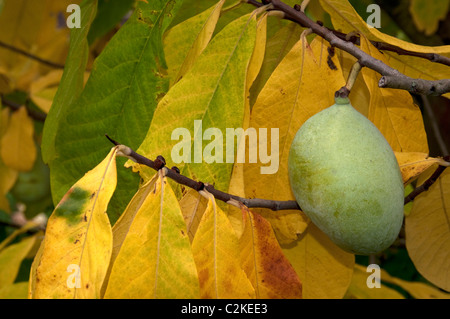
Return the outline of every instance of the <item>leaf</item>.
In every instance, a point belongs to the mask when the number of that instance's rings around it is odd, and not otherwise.
[[[354,255],[346,252],[337,247],[330,239],[313,224],[311,222],[306,231],[299,240],[288,245],[282,245],[284,255],[288,258],[302,282],[302,295],[304,299],[329,299],[342,298],[351,282],[354,264]]]
[[[209,42],[212,36],[225,0],[220,0],[217,4],[195,16],[175,26],[166,33],[164,40],[164,48],[166,59],[168,66],[168,73],[171,79],[171,84],[178,82],[194,64]]]
[[[135,149],[139,146],[148,130],[157,102],[167,91],[169,80],[166,76],[166,68],[161,40],[162,34],[180,5],[180,1],[153,0],[148,2],[139,1],[133,14],[108,43],[101,53],[95,60],[91,74],[82,93],[60,121],[58,130],[53,132],[55,139],[55,149],[58,156],[50,163],[53,201],[57,202],[74,182],[81,177],[82,173],[100,161],[109,148],[109,144],[103,135],[108,134],[121,143]],[[111,209],[108,213],[114,222],[126,206],[138,186],[138,177],[119,165],[118,174],[119,185],[111,202]]]
[[[214,197],[208,193],[208,205],[195,235],[192,245],[192,250],[197,268],[200,287],[200,297],[206,299],[242,299],[255,298],[255,292],[249,280],[240,265],[239,246],[239,241],[230,223],[225,214],[215,202]]]
[[[245,101],[244,96],[247,65],[253,50],[256,25],[255,18],[247,15],[232,22],[216,35],[191,69],[178,83],[171,88],[158,105],[147,135],[137,152],[150,158],[161,154],[169,164],[171,159],[176,163],[183,175],[215,185],[219,189],[228,189],[233,163],[227,162],[223,151],[218,163],[207,154],[203,154],[203,130],[210,128],[214,131],[215,141],[226,144],[225,132],[227,128],[237,128],[242,127],[244,117]],[[189,156],[188,163],[178,163],[178,152],[172,159],[173,147],[179,143],[184,143],[188,149],[184,151],[194,156]],[[173,139],[180,139],[180,135],[172,138],[172,134],[181,130],[190,136],[180,142]],[[136,167],[145,180],[152,176],[149,171]],[[199,125],[194,133],[195,120],[201,121]],[[235,147],[236,143],[232,143],[228,148]]]
[[[0,209],[10,213],[10,208],[9,203],[6,197],[6,195],[14,185],[16,181],[18,176],[18,172],[16,170],[9,167],[5,165],[0,156]],[[6,130],[9,118],[9,109],[1,109],[0,128],[0,141]]]
[[[55,298],[59,299],[72,298],[99,298],[101,288],[108,266],[112,249],[112,235],[110,223],[106,212],[108,204],[116,186],[116,157],[117,147],[114,147],[103,161],[87,173],[73,185],[56,207],[48,221],[42,252],[38,254],[39,263],[31,274],[36,277],[29,280],[34,283],[35,290],[30,292],[33,298]]]
[[[169,184],[162,177],[155,175],[152,180],[143,188],[147,188],[151,191],[146,197],[142,196],[144,202],[136,207],[137,211],[131,224],[112,268],[104,298],[198,298],[198,282],[196,270],[184,222],[178,202]]]
[[[20,1],[9,1],[5,1],[3,14],[0,17],[0,28],[3,32],[0,36],[0,41],[8,44],[23,51],[59,65],[63,65],[67,54],[69,28],[61,26],[61,17],[63,17],[67,7],[73,1],[69,0],[54,1],[50,0],[39,1],[39,3],[19,0]],[[26,56],[10,50],[1,50],[0,55],[0,73],[6,75],[6,93],[13,90],[28,91],[30,84],[37,78],[51,70],[52,68]],[[5,85],[0,83],[0,87]]]
[[[258,134],[258,142],[249,142],[250,146],[260,144],[258,148],[260,159],[254,164],[249,161],[245,164],[245,187],[246,197],[254,197],[281,200],[293,200],[294,196],[291,191],[288,174],[287,162],[290,146],[295,134],[302,124],[312,115],[334,104],[334,94],[345,82],[339,69],[333,71],[328,67],[325,56],[326,48],[320,39],[316,37],[311,44],[310,49],[304,52],[301,39],[297,42],[273,72],[257,99],[253,107],[250,119],[250,127],[255,128]],[[255,212],[261,213],[263,217],[270,221],[275,230],[277,237],[282,244],[294,241],[305,229],[309,221],[305,215],[296,210],[275,212],[259,209]],[[272,163],[261,163],[261,152],[271,153]],[[269,165],[273,166],[269,173],[263,173],[263,169],[267,169]],[[339,68],[336,55],[333,59],[335,65]],[[257,149],[249,149],[249,153],[256,153]],[[278,139],[273,134],[278,130]],[[266,130],[271,133],[262,134]]]
[[[414,180],[422,173],[434,164],[439,164],[443,166],[449,166],[450,164],[441,158],[437,158],[429,157],[427,153],[413,152],[394,152],[401,170],[404,185],[408,185]]]
[[[23,239],[19,243],[12,244],[5,248],[0,251],[0,290],[5,287],[9,285],[13,284],[19,271],[20,266],[22,262],[27,256],[34,244],[37,236],[30,236]]]
[[[367,299],[404,299],[403,295],[391,288],[390,288],[383,284],[379,287],[369,288],[367,285],[367,280],[371,273],[366,271],[366,267],[360,266],[362,265],[355,264],[354,270],[351,283],[346,294],[346,298]],[[385,278],[384,274],[387,272],[382,272],[380,279],[384,280]]]
[[[87,37],[88,43],[91,44],[97,39],[105,35],[118,24],[119,24],[121,20],[132,8],[136,0],[100,0],[98,4],[98,10],[94,20],[89,30],[89,33]]]
[[[428,36],[433,34],[437,30],[439,21],[444,19],[447,15],[449,7],[450,1],[448,0],[429,2],[431,1],[417,0],[412,0],[409,6],[409,10],[413,19],[414,24],[415,24],[418,30],[423,32]]]
[[[381,90],[378,86],[379,74],[371,69],[363,68],[362,72],[365,82],[370,93],[370,100],[368,117],[378,128],[387,140],[394,151],[403,152],[421,152],[428,153],[428,149],[427,138],[421,112],[418,106],[414,104],[411,96],[407,91],[386,88]],[[373,57],[389,65],[388,61],[385,58],[366,38],[361,37],[361,49]]]
[[[186,225],[188,235],[191,243],[193,239],[198,228],[200,222],[208,203],[207,199],[203,196],[197,191],[193,189],[189,189],[184,195],[179,202],[180,206]]]
[[[28,282],[19,282],[17,283],[11,284],[0,288],[0,299],[27,299],[27,296]]]
[[[84,83],[84,71],[87,64],[89,47],[86,39],[89,29],[97,11],[97,0],[92,1],[84,1],[80,7],[81,16],[80,17],[80,23],[84,28],[72,28],[70,32],[70,45],[68,54],[65,63],[64,71],[57,91],[54,97],[51,110],[48,111],[43,131],[42,143],[41,145],[43,158],[45,163],[50,163],[57,155],[57,151],[55,148],[56,133],[60,124],[82,91]],[[53,202],[57,203],[65,191],[62,190],[62,194]]]
[[[264,58],[261,69],[250,90],[250,106],[253,106],[257,97],[263,88],[271,74],[296,42],[297,42],[303,29],[297,23],[289,23],[289,24],[280,29],[271,37],[267,39]]]
[[[414,200],[412,209],[410,213],[405,219],[406,243],[408,253],[416,268],[427,280],[439,287],[450,292],[450,182],[450,169],[446,168],[435,183],[425,192],[417,196]],[[422,174],[418,181],[417,186],[421,185],[431,174],[433,170],[429,169],[426,174]]]
[[[417,299],[450,299],[450,294],[443,292],[437,288],[423,282],[416,282],[406,281],[389,275],[385,270],[381,269],[381,280],[398,286],[402,288],[407,292],[413,297]]]
[[[239,240],[242,266],[253,286],[258,299],[272,299],[276,298],[289,299],[297,299],[302,297],[302,284],[294,269],[288,260],[284,255],[280,247],[270,224],[258,214],[252,212],[247,209],[243,208],[242,213],[244,221],[244,230],[242,235]]]
[[[46,75],[35,81],[31,84],[30,91],[30,97],[33,101],[40,109],[46,113],[48,113],[52,104],[55,95],[62,76],[63,72],[62,70],[55,70],[50,72]]]
[[[370,28],[366,22],[361,18],[348,1],[340,0],[320,0],[320,3],[324,10],[328,12],[330,16],[335,29],[347,33],[356,31],[371,40],[383,42],[394,45],[409,51],[425,53],[435,53],[450,57],[450,45],[434,47],[417,45],[380,32],[377,28]],[[446,67],[442,67],[442,64],[432,62],[422,58],[415,57],[404,55],[399,55],[394,52],[384,51],[384,56],[391,67],[412,78],[420,78],[428,80],[436,80],[450,78],[450,68]],[[448,93],[443,96],[450,98]]]
[[[36,158],[36,148],[33,136],[34,134],[34,126],[33,122],[29,117],[25,107],[21,107],[11,115],[7,129],[3,136],[2,136],[0,145],[1,157],[5,165],[13,169],[20,171],[28,171],[32,169]]]

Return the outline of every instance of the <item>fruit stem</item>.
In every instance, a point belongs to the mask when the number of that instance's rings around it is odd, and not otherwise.
[[[356,61],[353,65],[348,76],[347,81],[345,87],[350,92],[353,86],[356,81],[358,75],[362,67],[362,65],[358,62],[360,61]]]

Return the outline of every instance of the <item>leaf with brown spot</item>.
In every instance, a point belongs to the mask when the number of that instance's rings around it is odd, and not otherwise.
[[[243,207],[242,211],[244,223],[244,230],[240,240],[240,248],[242,265],[255,290],[256,298],[271,298],[296,299],[302,297],[302,285],[300,280],[294,269],[288,260],[284,255],[272,229],[270,223],[258,214],[252,212]]]
[[[198,273],[200,288],[200,294],[201,298],[231,298],[235,299],[240,298],[255,298],[255,292],[249,280],[241,267],[239,260],[239,241],[230,222],[225,214],[216,203],[212,195],[203,191],[202,194],[209,196],[207,207],[203,215],[193,241],[192,246],[192,250]]]
[[[117,147],[113,147],[105,159],[73,185],[56,207],[49,219],[47,224],[44,241],[33,265],[30,277],[30,287],[29,296],[36,298],[75,299],[100,298],[100,290],[107,271],[112,249],[112,233],[108,215],[104,213],[115,190],[117,181],[116,162]],[[77,281],[76,272],[80,274]],[[87,222],[83,221],[86,215]],[[93,192],[97,195],[92,197]]]

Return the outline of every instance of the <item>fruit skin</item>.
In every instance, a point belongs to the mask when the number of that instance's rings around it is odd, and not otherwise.
[[[365,255],[379,252],[389,247],[397,237],[403,221],[404,188],[401,173],[395,156],[389,144],[374,124],[353,108],[347,98],[335,98],[335,104],[308,119],[297,132],[291,145],[288,162],[288,168],[291,187],[295,197],[303,212],[336,244],[343,249],[352,253]]]

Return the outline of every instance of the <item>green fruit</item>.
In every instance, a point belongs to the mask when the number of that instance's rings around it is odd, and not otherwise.
[[[347,98],[335,98],[335,104],[308,119],[296,133],[290,149],[288,164],[290,183],[295,197],[303,212],[336,244],[343,249],[352,253],[365,255],[381,251],[389,247],[398,236],[403,220],[404,189],[400,170],[392,149],[380,131],[365,117],[353,108]]]

